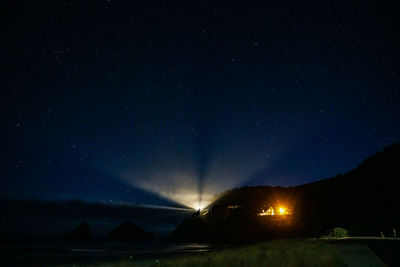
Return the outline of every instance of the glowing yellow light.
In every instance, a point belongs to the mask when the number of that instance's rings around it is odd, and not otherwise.
[[[202,204],[198,204],[195,206],[196,210],[201,210],[199,211],[203,210],[204,206]]]
[[[286,213],[286,209],[282,207],[279,208],[279,213],[281,214],[285,214]]]
[[[257,214],[260,216],[267,216],[274,215],[274,209],[271,207],[269,207],[269,209],[265,211],[266,210],[262,210],[262,212]]]

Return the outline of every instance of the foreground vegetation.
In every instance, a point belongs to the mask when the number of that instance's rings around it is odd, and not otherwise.
[[[184,255],[161,259],[151,259],[134,262],[127,260],[114,263],[83,265],[84,266],[157,266],[169,266],[173,267],[186,266],[252,266],[318,266],[324,267],[335,266],[346,266],[342,259],[338,255],[334,247],[328,244],[322,242],[307,240],[276,240],[257,244],[206,253],[200,253],[193,255]],[[73,265],[77,267],[82,265]]]
[[[337,227],[335,228],[334,228],[329,231],[328,231],[327,235],[324,235],[320,237],[322,238],[329,239],[342,238],[349,237],[349,234],[347,230],[343,228]]]

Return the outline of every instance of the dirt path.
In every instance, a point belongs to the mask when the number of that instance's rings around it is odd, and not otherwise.
[[[349,267],[383,267],[387,266],[369,249],[367,245],[363,244],[334,244],[343,260],[344,260]]]

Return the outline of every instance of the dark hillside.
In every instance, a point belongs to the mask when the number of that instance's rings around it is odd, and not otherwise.
[[[398,181],[400,177],[400,144],[395,144],[372,156],[363,161],[357,168],[343,175],[328,179],[296,187],[297,194],[300,196],[296,206],[297,211],[305,217],[316,221],[317,224],[323,223],[329,226],[340,225],[347,227],[356,234],[371,234],[378,235],[380,231],[389,231],[394,227],[399,225],[400,206],[398,205],[400,198],[399,193]]]
[[[211,205],[210,210],[206,215],[189,219],[179,226],[170,237],[171,240],[186,240],[197,241],[189,234],[197,228],[192,226],[192,221],[199,225],[199,218],[203,221],[201,232],[206,233],[201,235],[201,241],[229,241],[234,236],[242,236],[242,240],[249,241],[273,237],[298,236],[320,236],[333,227],[343,227],[349,230],[351,235],[369,235],[378,236],[381,231],[390,236],[393,227],[400,229],[400,197],[397,182],[400,177],[400,144],[395,144],[372,156],[363,161],[357,168],[342,175],[308,184],[288,188],[267,186],[245,187],[233,189],[222,193],[220,198]],[[288,219],[282,220],[269,219],[278,217],[258,216],[256,215],[271,206],[277,207],[284,206],[292,213],[285,217],[279,217]],[[238,206],[235,210],[227,207]]]

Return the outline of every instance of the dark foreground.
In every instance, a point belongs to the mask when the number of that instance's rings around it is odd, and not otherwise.
[[[382,262],[388,266],[400,266],[400,239],[388,238],[349,238],[345,239],[333,240],[326,241],[333,244],[342,245],[364,245],[379,258]]]
[[[0,266],[45,266],[81,264],[85,265],[101,263],[107,266],[122,260],[136,261],[145,259],[178,255],[184,253],[188,253],[203,252],[217,249],[216,245],[212,247],[210,245],[193,243],[185,244],[156,242],[140,243],[109,243],[105,242],[91,243],[58,242],[44,243],[31,242],[26,244],[0,245]]]
[[[0,253],[0,266],[7,266],[351,266],[400,266],[400,240],[368,238],[348,238],[350,239],[326,240],[299,240],[293,239],[268,241],[256,244],[230,247],[224,246],[212,246],[204,244],[143,243],[137,244],[109,243],[86,244],[82,243],[34,244],[7,246],[1,246]]]

